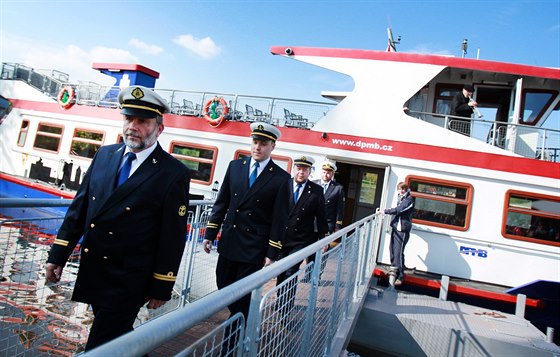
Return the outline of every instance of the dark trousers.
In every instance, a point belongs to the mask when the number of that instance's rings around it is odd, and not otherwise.
[[[262,263],[258,264],[240,262],[236,262],[224,257],[220,253],[218,260],[216,270],[216,280],[218,289],[221,289],[259,270],[263,267]],[[250,305],[250,294],[248,294],[228,306],[231,317],[238,312],[242,312],[246,320],[247,319]]]
[[[221,289],[261,269],[264,265],[250,263],[236,262],[224,257],[220,253],[216,268],[216,280],[218,289]],[[233,354],[237,345],[238,345],[240,336],[238,332],[241,328],[238,326],[227,326],[224,331],[224,338],[220,352],[220,356],[224,356]],[[247,294],[238,300],[229,305],[230,317],[240,312],[244,315],[245,321],[247,321],[250,305],[250,299],[251,295]]]
[[[392,266],[398,268],[398,279],[403,280],[404,276],[404,270],[405,266],[404,261],[404,252],[405,246],[408,242],[410,233],[408,232],[403,232],[393,228],[391,233],[390,250],[390,257]]]
[[[92,304],[94,318],[85,349],[87,351],[99,346],[113,339],[132,331],[134,322],[141,306],[135,307],[127,306],[109,307]]]

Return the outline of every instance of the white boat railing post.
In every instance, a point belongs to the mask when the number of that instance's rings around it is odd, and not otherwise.
[[[522,294],[518,294],[517,297],[516,307],[515,311],[515,315],[522,318],[525,316],[526,300],[526,295]]]
[[[439,300],[446,301],[449,289],[449,284],[450,280],[449,276],[443,275],[441,280],[441,284],[439,294]]]

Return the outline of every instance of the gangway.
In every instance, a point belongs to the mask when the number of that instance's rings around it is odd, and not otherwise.
[[[201,246],[203,232],[211,203],[207,201],[193,201],[194,211],[190,212],[188,241],[178,283],[175,288],[174,298],[161,309],[155,310],[161,316],[151,316],[155,311],[138,318],[141,323],[131,332],[83,355],[88,356],[159,356],[163,347],[167,355],[186,356],[235,355],[258,356],[302,355],[309,356],[338,355],[346,348],[361,308],[365,300],[372,277],[383,220],[372,215],[221,290],[216,290],[214,281],[217,253],[205,254]],[[0,349],[12,356],[27,355],[30,350],[55,352],[59,342],[49,322],[50,311],[46,306],[36,322],[41,325],[44,336],[35,331],[35,338],[25,344],[21,343],[21,331],[34,326],[26,326],[24,318],[15,326],[6,320],[0,322]],[[26,296],[33,296],[34,303],[54,301],[59,305],[74,304],[69,299],[75,276],[68,272],[61,286],[45,286],[43,270],[49,245],[42,244],[43,253],[33,257],[30,265],[36,270],[12,276],[2,286],[10,288],[10,283],[21,285],[26,273],[38,277],[35,282],[26,281]],[[10,240],[15,237],[21,241],[33,226],[34,234],[44,230],[47,237],[56,231],[61,222],[61,217],[55,217],[48,228],[45,219],[35,222],[29,219],[22,223],[15,220],[0,220],[0,238],[11,247]],[[247,294],[251,294],[251,305],[247,322],[241,314],[226,319],[227,305]],[[275,276],[312,254],[316,255],[315,263],[302,264],[300,270],[280,285],[275,287]],[[75,338],[76,349],[68,352],[72,355],[82,351],[87,333]],[[67,310],[79,311],[82,317],[75,323],[84,326],[87,314],[83,306]],[[7,271],[15,259],[2,255],[3,270]],[[321,248],[339,239],[341,243],[324,253]],[[15,344],[11,344],[10,331],[20,331],[20,335]],[[6,255],[18,248],[7,248],[2,250]],[[290,294],[295,297],[293,305],[287,301]],[[213,325],[207,321],[219,321]],[[200,336],[195,339],[184,336]],[[30,257],[24,253],[17,256]]]

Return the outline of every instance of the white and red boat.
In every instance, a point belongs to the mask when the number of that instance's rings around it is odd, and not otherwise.
[[[548,117],[558,114],[560,106],[560,69],[442,56],[379,51],[278,46],[271,49],[272,54],[304,62],[348,75],[355,81],[354,91],[345,93],[323,92],[324,103],[222,93],[210,93],[155,88],[171,103],[172,113],[164,116],[165,130],[159,141],[163,147],[192,169],[194,174],[191,190],[193,197],[212,198],[219,187],[229,160],[249,153],[249,121],[267,121],[280,127],[282,136],[272,156],[290,172],[293,156],[305,153],[319,162],[325,159],[336,161],[338,167],[337,180],[344,185],[346,194],[345,224],[374,213],[377,208],[393,206],[396,200],[395,187],[399,181],[407,181],[416,199],[416,212],[410,240],[405,251],[406,265],[417,270],[508,287],[515,287],[540,281],[560,283],[560,197],[559,128],[546,128]],[[0,166],[3,196],[22,187],[53,196],[71,197],[99,146],[119,142],[122,125],[115,98],[120,86],[139,84],[154,87],[159,73],[144,66],[96,63],[92,67],[116,78],[115,87],[72,81],[61,72],[40,72],[20,64],[2,63],[0,93],[10,104],[11,109],[0,124]],[[464,121],[449,115],[451,97],[467,83],[475,86],[474,98],[483,117]],[[389,264],[389,237],[381,240],[377,262]]]

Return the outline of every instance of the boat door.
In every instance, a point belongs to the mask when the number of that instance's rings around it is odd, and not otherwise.
[[[377,208],[380,207],[382,195],[384,188],[384,181],[386,168],[359,165],[344,163],[337,161],[337,172],[335,176],[336,181],[340,183],[344,186],[345,194],[345,207],[343,224],[344,226],[361,219],[374,213]]]

